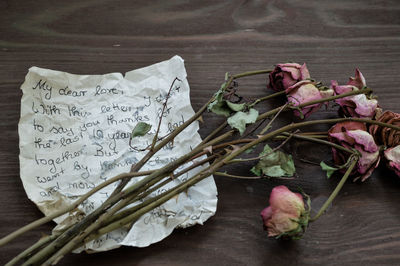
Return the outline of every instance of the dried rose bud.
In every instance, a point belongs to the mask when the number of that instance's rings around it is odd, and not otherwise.
[[[328,140],[349,149],[355,149],[360,153],[360,157],[355,168],[352,172],[351,175],[355,176],[354,182],[361,177],[361,181],[365,181],[372,173],[374,169],[378,166],[380,158],[379,155],[379,148],[375,143],[373,137],[366,130],[365,124],[358,122],[348,122],[336,123],[328,132]],[[333,148],[332,149],[333,159],[336,165],[342,165],[346,163],[349,158],[350,154],[346,152]],[[342,169],[341,171],[345,171],[347,169]]]
[[[378,144],[387,146],[388,147],[392,147],[400,145],[400,131],[393,129],[376,125],[370,125],[369,130],[370,134],[373,135],[375,140]],[[387,123],[393,125],[400,126],[400,114],[389,111],[386,111],[379,116],[377,114],[376,119],[377,121]]]
[[[364,94],[360,94],[337,99],[334,101],[341,106],[340,110],[345,116],[365,118],[372,118],[375,114],[378,104],[377,99],[372,99],[368,96]],[[355,78],[351,77],[347,85],[338,85],[337,81],[331,81],[331,88],[335,91],[335,95],[338,95],[357,90],[359,90],[366,86],[365,79],[360,71],[357,68]]]
[[[325,87],[322,89],[316,87],[315,82],[308,80],[303,80],[293,85],[286,89],[286,94],[289,102],[296,106],[308,102],[325,98],[332,96],[334,93],[332,89],[328,89]],[[308,117],[312,113],[318,110],[324,103],[320,103],[302,107],[301,109],[301,113],[296,109],[293,113],[297,116],[301,116],[302,113],[304,117]]]
[[[294,238],[301,237],[308,223],[309,216],[307,210],[306,212],[302,195],[298,193],[293,193],[285,186],[281,185],[273,188],[269,200],[270,206],[261,211],[261,216],[263,220],[264,229],[268,231],[268,236],[273,237],[277,237],[286,236]]]
[[[400,176],[400,145],[398,145],[393,148],[388,148],[390,149],[385,150],[384,155],[388,162],[388,167],[394,171],[399,178]]]
[[[296,83],[302,80],[309,79],[310,75],[305,63],[302,65],[295,63],[287,63],[283,64],[277,64],[275,68],[269,75],[269,81],[268,88],[272,89],[276,91],[282,91],[286,89]]]

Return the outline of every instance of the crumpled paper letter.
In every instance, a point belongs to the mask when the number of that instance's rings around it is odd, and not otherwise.
[[[111,177],[130,170],[131,166],[140,160],[144,155],[155,134],[160,117],[163,116],[159,136],[166,136],[192,116],[194,112],[190,104],[189,86],[183,60],[177,55],[169,60],[128,72],[124,76],[118,72],[102,75],[77,75],[35,67],[30,68],[22,86],[21,115],[19,125],[20,147],[20,175],[27,195],[39,208],[46,215],[73,203],[77,198]],[[217,190],[212,176],[203,180],[183,193],[143,216],[131,227],[116,230],[88,243],[78,251],[85,249],[90,252],[109,250],[123,245],[144,247],[161,240],[167,236],[177,227],[184,227],[201,224],[215,213],[217,201]],[[178,135],[174,140],[154,155],[141,170],[157,169],[187,153],[202,140],[197,132],[199,127],[196,121]],[[55,219],[60,229],[76,221],[91,212],[107,199],[117,184],[112,184],[101,190],[82,203],[76,211]],[[134,138],[129,146],[132,130],[138,122],[144,122],[152,125],[151,130],[143,137]],[[153,196],[159,194],[191,177],[202,168],[197,168],[178,178],[154,192]],[[163,112],[163,107],[171,87],[166,107]],[[142,177],[137,177],[130,182],[135,182]]]

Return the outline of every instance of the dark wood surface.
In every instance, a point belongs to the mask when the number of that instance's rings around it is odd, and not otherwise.
[[[21,85],[30,66],[37,66],[81,74],[95,74],[113,72],[123,72],[167,59],[177,54],[184,58],[191,88],[192,105],[196,111],[220,85],[226,71],[233,73],[250,70],[269,68],[274,64],[287,61],[306,62],[313,77],[327,83],[333,78],[344,84],[357,66],[363,72],[369,85],[379,97],[380,106],[400,113],[400,1],[375,1],[180,1],[78,0],[61,1],[39,0],[1,0],[0,5],[0,230],[2,236],[42,216],[39,210],[27,198],[19,178],[18,143],[17,127],[20,111]],[[177,230],[165,240],[146,248],[121,248],[105,253],[70,255],[61,261],[60,265],[336,265],[400,265],[400,180],[391,172],[381,167],[363,184],[348,182],[327,214],[311,225],[302,241],[287,242],[268,239],[262,228],[259,213],[267,204],[270,191],[276,184],[285,184],[294,189],[300,185],[313,199],[313,204],[320,205],[335,186],[339,177],[327,181],[319,167],[301,162],[299,158],[317,161],[330,158],[330,149],[305,143],[287,146],[287,150],[295,153],[298,175],[294,181],[255,180],[247,181],[216,177],[219,194],[218,213],[203,225],[183,230]],[[48,233],[52,225],[46,225],[26,234],[0,249],[0,264],[4,264],[43,233]],[[265,89],[266,76],[241,81],[241,91],[250,98],[271,93]],[[207,114],[200,132],[203,137],[220,122],[220,118]],[[231,173],[247,175],[251,164],[227,169]],[[335,110],[322,110],[310,118],[335,117]],[[262,105],[262,111],[277,105],[279,101]],[[286,121],[290,121],[290,115],[285,115]]]

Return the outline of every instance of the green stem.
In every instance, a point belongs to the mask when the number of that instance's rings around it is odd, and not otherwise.
[[[176,77],[175,78],[170,86],[164,103],[163,104],[162,112],[161,112],[159,120],[157,129],[155,134],[151,145],[150,150],[152,150],[156,144],[158,140],[158,136],[161,126],[161,125],[165,110],[167,108],[167,104],[171,94],[171,92],[173,88],[176,81],[183,81]]]
[[[246,158],[234,159],[230,161],[230,163],[245,162],[250,161],[259,160],[268,156],[272,154],[278,150],[286,144],[291,138],[292,135],[293,137],[293,134],[290,134],[281,144],[274,148],[269,152],[263,155],[252,158]]]
[[[281,92],[276,92],[276,93],[265,96],[261,98],[257,99],[252,103],[249,106],[249,108],[252,108],[253,107],[259,103],[263,101],[269,100],[269,99],[280,96],[285,94],[285,91],[279,91]]]
[[[279,110],[269,122],[261,131],[260,133],[261,135],[268,131],[271,127],[272,124],[282,111],[288,106],[289,102],[283,105],[284,106],[279,107]]]
[[[309,137],[315,139],[327,139],[327,136],[325,135],[306,135],[304,136]],[[280,140],[288,138],[285,136],[276,136],[275,138],[274,136],[274,140]],[[301,136],[303,135],[300,132],[299,134],[295,134]]]
[[[54,233],[54,234],[42,238],[27,249],[22,252],[15,257],[4,266],[10,266],[14,265],[34,252],[43,246],[57,238],[59,234]]]
[[[56,254],[65,254],[71,251],[77,243],[79,243],[88,235],[93,231],[103,226],[107,219],[109,219],[112,214],[119,210],[132,200],[137,195],[130,196],[148,183],[160,176],[172,172],[180,165],[184,163],[206,147],[223,140],[231,136],[233,132],[228,132],[201,146],[199,146],[183,156],[160,169],[157,170],[150,175],[139,181],[123,191],[114,196],[114,197],[109,203],[110,206],[116,204],[112,209],[105,213],[104,212],[109,208],[105,208],[101,210],[96,209],[93,213],[89,214],[90,219],[85,219],[80,222],[69,230],[65,232],[55,241],[29,259],[25,265],[30,265],[41,262],[56,252]],[[51,260],[52,261],[59,256],[54,255]],[[125,198],[122,201],[118,202],[121,198]],[[100,217],[94,223],[96,217]]]
[[[292,134],[284,132],[285,133],[281,133],[286,136],[284,137],[287,139],[291,136],[294,138],[313,142],[330,146],[343,151],[350,153],[354,153],[355,152],[342,146],[331,142],[315,138],[311,135],[305,136],[307,135],[293,134]]]
[[[258,176],[242,176],[234,175],[223,172],[215,172],[212,174],[219,176],[229,177],[237,179],[259,179],[262,177]]]
[[[39,226],[49,222],[58,217],[77,208],[80,204],[92,195],[107,186],[115,182],[128,177],[134,177],[148,175],[155,171],[144,171],[136,173],[134,172],[127,173],[123,173],[113,177],[98,185],[94,188],[81,197],[72,204],[49,215],[41,218],[19,229],[0,239],[0,246],[2,246],[28,231],[33,229]]]
[[[323,205],[315,216],[309,220],[309,222],[313,222],[317,220],[325,211],[330,205],[340,191],[346,181],[351,173],[356,164],[358,160],[359,159],[353,159],[349,167],[340,181],[336,187],[327,200]]]
[[[243,77],[256,75],[260,74],[264,74],[272,72],[274,70],[255,70],[257,71],[242,72],[244,73],[237,74],[232,76],[234,80],[235,79],[242,78]]]
[[[118,228],[127,224],[135,221],[139,218],[146,213],[159,206],[180,193],[186,190],[190,187],[194,185],[205,178],[211,175],[215,170],[211,170],[214,168],[222,161],[222,157],[221,159],[217,159],[214,163],[195,175],[191,178],[187,180],[173,188],[153,198],[149,199],[143,203],[143,207],[135,212],[98,230],[95,234],[88,237],[87,241],[95,239],[106,233],[113,231]],[[76,249],[79,246],[75,246]]]
[[[228,125],[227,122],[228,121],[224,121],[219,127],[214,130],[204,139],[202,139],[204,140],[200,143],[203,144],[207,142],[211,139],[216,135]]]

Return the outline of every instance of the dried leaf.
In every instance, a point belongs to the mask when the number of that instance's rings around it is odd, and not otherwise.
[[[225,86],[225,84],[224,82],[221,86],[221,87],[215,94],[215,100],[208,105],[208,110],[218,115],[223,115],[227,117],[231,114],[231,110],[228,106],[226,100],[224,99],[223,98],[224,91],[223,90]]]
[[[264,175],[272,177],[282,177],[293,176],[295,172],[295,168],[292,156],[280,151],[273,152],[272,148],[270,148],[268,144],[266,144],[263,151],[260,154],[260,160],[251,170],[255,175],[260,176]]]
[[[228,106],[231,110],[236,112],[241,111],[246,107],[246,104],[244,103],[241,104],[233,103],[229,101],[227,101],[227,104]]]
[[[250,109],[249,112],[241,112],[241,111],[236,113],[232,116],[227,119],[228,124],[233,128],[238,129],[241,135],[242,135],[246,129],[246,125],[254,123],[257,119],[259,112],[255,109]]]
[[[339,170],[339,168],[332,167],[328,165],[322,161],[321,161],[320,165],[322,169],[322,170],[326,171],[327,178],[330,178],[335,171]]]
[[[144,122],[139,122],[135,127],[132,132],[132,134],[131,138],[133,139],[135,137],[139,136],[143,136],[147,134],[150,130],[152,126],[151,125]]]

